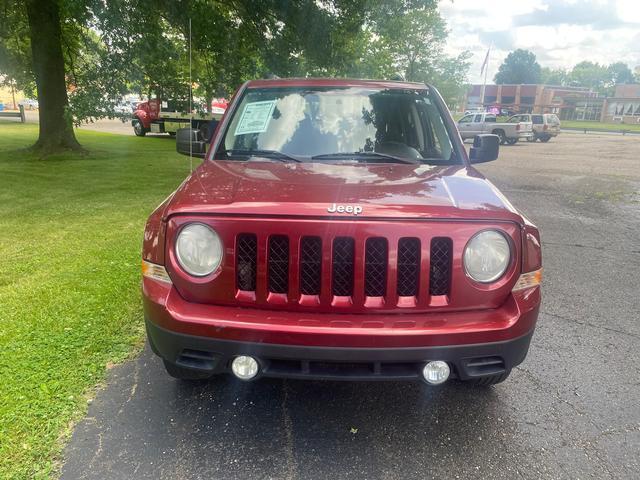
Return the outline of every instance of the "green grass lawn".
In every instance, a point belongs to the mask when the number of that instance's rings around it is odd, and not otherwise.
[[[577,121],[561,120],[561,128],[573,128],[577,129],[598,130],[617,131],[626,130],[634,132],[640,132],[640,124],[630,124],[610,123],[606,123],[594,121]]]
[[[89,152],[86,156],[56,156],[42,161],[20,150],[34,143],[38,126],[4,121],[0,127],[0,479],[48,478],[57,474],[60,453],[73,422],[83,415],[94,387],[104,379],[109,364],[123,360],[139,350],[144,339],[139,288],[139,270],[142,233],[146,217],[189,173],[189,160],[174,153],[175,142],[169,138],[140,138],[84,131],[77,132],[78,139]]]

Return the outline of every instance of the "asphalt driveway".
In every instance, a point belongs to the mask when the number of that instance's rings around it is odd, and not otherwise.
[[[337,383],[267,380],[244,385],[227,377],[192,385],[169,378],[148,347],[138,359],[111,369],[108,384],[92,403],[87,417],[77,426],[65,453],[63,479],[283,479],[570,478],[640,478],[640,137],[566,134],[546,144],[521,144],[503,148],[498,161],[480,167],[542,231],[545,269],[544,298],[538,326],[527,361],[515,370],[507,382],[489,389],[475,389],[454,383],[438,389],[413,383]]]

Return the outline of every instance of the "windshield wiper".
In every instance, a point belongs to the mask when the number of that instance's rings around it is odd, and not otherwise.
[[[291,155],[275,150],[253,149],[241,150],[243,149],[228,149],[223,152],[227,155],[233,156],[237,155],[244,156],[252,156],[261,157],[283,161],[291,161],[299,163],[303,163],[303,160]]]
[[[310,158],[313,160],[321,160],[325,159],[329,160],[334,159],[339,159],[378,158],[392,161],[394,163],[415,164],[419,164],[418,160],[394,156],[377,152],[339,152],[335,153],[315,155]]]

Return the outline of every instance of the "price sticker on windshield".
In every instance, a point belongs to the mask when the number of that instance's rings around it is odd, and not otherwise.
[[[243,111],[235,131],[235,136],[253,133],[260,133],[265,132],[267,128],[275,107],[276,100],[272,100],[270,101],[266,101],[254,102],[246,104]]]

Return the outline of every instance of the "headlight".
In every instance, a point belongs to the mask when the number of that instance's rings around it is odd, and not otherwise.
[[[509,242],[503,234],[494,230],[486,230],[477,234],[470,240],[465,248],[463,258],[463,262],[466,273],[475,281],[483,283],[489,283],[498,280],[505,272],[509,264],[511,258],[511,254]]]
[[[204,224],[196,223],[192,223],[187,225],[181,229],[177,238],[175,250],[178,261],[180,265],[185,271],[191,275],[200,277],[208,275],[217,269],[221,262],[223,251],[222,243],[217,233],[212,229]]]

